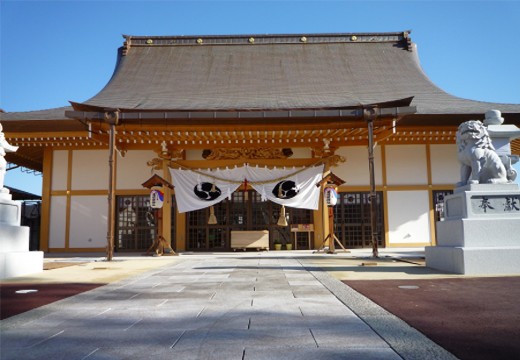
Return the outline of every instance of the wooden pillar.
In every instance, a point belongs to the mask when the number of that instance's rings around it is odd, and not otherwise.
[[[64,241],[65,239],[64,247],[65,251],[70,251],[70,234],[71,212],[71,199],[72,183],[73,161],[73,150],[68,150],[67,161],[67,170],[66,193],[65,218]]]
[[[334,254],[335,252],[334,223],[334,216],[333,207],[331,206],[327,206],[328,217],[329,227],[329,248],[328,253],[330,254]]]
[[[334,233],[334,229],[333,218],[331,219],[329,206],[328,208],[324,194],[324,190],[326,186],[326,182],[321,184],[321,195],[323,226],[323,233],[324,231],[323,239],[326,239],[328,236],[328,241],[329,253],[334,252],[334,239],[333,235]],[[324,171],[325,174],[329,172],[331,167],[329,162],[325,162]]]
[[[164,201],[163,206],[161,210],[162,214],[162,228],[158,231],[164,238],[172,248],[171,230],[172,224],[171,225],[172,197],[172,190],[167,186],[163,186],[164,197]],[[165,180],[171,183],[171,176],[168,165],[168,161],[163,161],[163,176]]]
[[[370,188],[370,193],[369,197],[370,201],[370,209],[371,231],[371,235],[372,251],[373,257],[378,258],[377,230],[376,207],[375,173],[374,164],[374,148],[373,123],[375,115],[374,109],[364,110],[364,116],[367,122],[368,130],[368,158],[369,166]]]
[[[178,213],[177,211],[176,218],[176,243],[177,251],[182,251],[187,249],[186,240],[186,228],[187,230],[186,220],[187,218],[186,213]]]
[[[163,213],[164,205],[163,203],[163,208],[158,209],[154,209],[155,214],[154,215],[154,216],[157,221],[157,233],[162,236],[163,236],[164,230]]]
[[[324,208],[323,201],[320,201],[318,210],[314,211],[313,212],[314,234],[314,240],[313,249],[318,249],[325,239],[326,233],[324,226]]]
[[[115,127],[118,123],[119,117],[119,113],[115,111],[113,112],[105,112],[104,116],[106,121],[109,125],[109,173],[108,196],[108,214],[107,247],[107,261],[111,261],[113,257],[115,228],[115,218],[116,200],[115,196],[116,180],[117,160],[115,150]]]
[[[40,239],[39,249],[45,252],[49,252],[50,220],[51,200],[52,178],[53,156],[53,149],[45,146],[43,154],[43,166],[42,173],[43,177],[42,182],[42,195],[41,216]]]

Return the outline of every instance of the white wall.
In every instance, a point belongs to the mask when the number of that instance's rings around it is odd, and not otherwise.
[[[106,246],[107,228],[107,211],[108,205],[106,196],[71,196],[71,203],[69,248],[77,248],[102,247]]]
[[[71,190],[103,190],[108,188],[108,154],[107,150],[73,150],[72,165]],[[157,155],[152,151],[128,151],[124,158],[117,154],[117,189],[142,189],[141,184],[151,176],[151,167],[147,166],[147,162],[153,159]],[[52,191],[67,190],[68,160],[68,150],[58,150],[53,152],[52,181]]]
[[[65,248],[65,235],[66,213],[66,196],[52,196],[50,205],[49,244],[49,248]]]
[[[68,150],[58,150],[53,152],[52,171],[52,181],[51,188],[54,192],[54,190],[67,190],[68,161]]]
[[[346,181],[345,186],[368,186],[370,182],[368,160],[368,150],[366,146],[340,147],[336,152],[337,155],[345,156],[346,162],[339,165],[338,167],[332,168],[333,173]],[[374,163],[375,179],[376,185],[382,185],[382,172],[381,149],[380,147],[376,147],[374,151]]]
[[[427,185],[428,181],[427,173],[426,150],[425,145],[389,145],[385,147],[386,162],[387,180],[387,185]]]
[[[106,246],[107,218],[107,195],[72,195],[70,205],[69,248],[98,248]],[[71,184],[71,191],[83,190],[87,191],[106,190],[108,186],[108,150],[73,150],[72,155]],[[142,189],[142,183],[151,176],[151,168],[145,164],[157,155],[152,151],[128,151],[124,158],[118,155],[117,162],[117,189]],[[66,230],[66,212],[67,196],[52,196],[50,204],[50,221],[49,248],[65,248]],[[52,174],[52,191],[67,190],[68,160],[69,151],[54,151]]]
[[[147,162],[158,156],[155,152],[142,150],[143,151],[129,151],[122,157],[118,155],[117,162],[116,189],[143,189],[142,184],[152,176],[152,167],[148,166]],[[158,172],[162,177],[162,171]]]
[[[455,144],[439,144],[437,145],[430,145],[430,156],[431,160],[432,182],[433,185],[441,185],[445,184],[449,185],[453,185],[460,181],[460,166],[457,157],[457,148]]]
[[[431,243],[430,233],[429,200],[428,191],[389,191],[387,194],[388,227],[389,231],[389,244],[424,243]]]
[[[100,190],[108,188],[108,150],[73,150],[72,167],[72,173],[71,190]]]

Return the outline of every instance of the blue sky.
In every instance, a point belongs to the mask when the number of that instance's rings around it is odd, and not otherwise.
[[[115,65],[116,51],[123,43],[122,34],[137,35],[183,35],[363,32],[387,32],[412,30],[411,38],[417,44],[422,66],[432,81],[447,92],[464,98],[503,103],[520,103],[520,1],[267,1],[30,1],[0,0],[0,107],[6,111],[29,111],[68,105],[68,100],[82,102],[96,94],[109,80]],[[41,177],[10,171],[6,177],[6,184],[41,195]]]

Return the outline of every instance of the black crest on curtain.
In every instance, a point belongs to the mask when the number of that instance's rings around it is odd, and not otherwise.
[[[193,190],[195,194],[199,199],[207,201],[211,201],[216,199],[217,198],[221,195],[221,190],[213,184],[208,182],[203,182],[201,183],[196,185]]]
[[[282,199],[290,199],[294,197],[298,194],[299,190],[297,187],[295,182],[291,180],[284,180],[280,182],[273,188],[272,192],[275,197]]]

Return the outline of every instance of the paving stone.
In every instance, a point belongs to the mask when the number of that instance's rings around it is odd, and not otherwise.
[[[289,254],[251,253],[237,254],[179,256],[178,263],[93,290],[18,316],[2,325],[0,337],[2,359],[149,359],[296,359],[300,360],[339,359],[398,359],[402,358],[387,344],[386,338],[401,349],[405,359],[422,358],[417,356],[418,350],[404,344],[407,339],[418,335],[404,327],[393,334],[394,318],[373,314],[376,307],[369,305],[359,309],[367,300],[314,266],[303,265]],[[428,347],[428,355],[437,354],[434,347]],[[369,320],[379,332],[375,331],[364,322]],[[395,336],[403,336],[400,344]]]
[[[258,289],[253,292],[253,296],[255,299],[260,298],[268,298],[276,300],[277,299],[290,299],[292,300],[294,298],[293,293],[291,290],[286,288],[287,289],[275,290],[258,290]]]
[[[240,346],[229,347],[231,346],[217,346],[197,348],[175,348],[171,349],[171,353],[170,357],[164,359],[200,360],[200,359],[215,360],[243,360],[243,356],[245,351],[244,347]]]
[[[323,288],[322,284],[320,284],[317,280],[313,279],[295,279],[293,280],[289,279],[287,283],[291,286],[307,286],[317,288],[315,289]]]
[[[294,299],[295,298],[327,298],[331,296],[330,292],[324,289],[308,290],[310,289],[299,289],[299,288],[292,291]]]
[[[332,328],[316,327],[310,328],[319,347],[330,345],[340,345],[346,347],[352,347],[359,348],[357,347],[379,348],[388,347],[388,345],[380,336],[376,334],[363,322],[359,322],[356,324],[351,324],[347,326],[336,326]]]
[[[322,347],[318,348],[312,347],[300,347],[296,348],[290,347],[272,348],[267,352],[261,349],[251,348],[247,348],[244,353],[243,360],[270,360],[274,359],[295,360],[343,360],[347,359],[352,360],[402,360],[402,358],[389,348],[361,349],[357,349],[337,347]]]
[[[97,347],[93,347],[88,344],[83,344],[80,342],[68,341],[66,345],[73,345],[60,348],[54,344],[51,346],[39,346],[37,351],[31,348],[27,349],[9,349],[1,348],[1,360],[30,360],[53,359],[60,360],[81,359],[85,358],[89,354],[97,349]],[[91,360],[90,356],[88,359]]]

